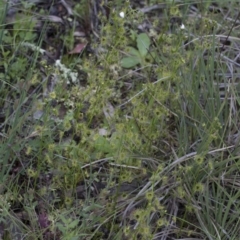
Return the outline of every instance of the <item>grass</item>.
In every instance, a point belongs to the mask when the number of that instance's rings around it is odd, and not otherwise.
[[[0,143],[0,235],[2,239],[169,239],[239,239],[239,129],[239,86],[238,55],[239,43],[237,22],[238,2],[232,0],[230,4],[219,1],[194,1],[158,2],[157,11],[149,9],[157,1],[151,1],[139,10],[137,2],[117,2],[113,12],[110,0],[98,15],[83,1],[72,7],[73,14],[71,22],[58,23],[57,18],[47,18],[50,10],[39,10],[33,5],[27,4],[19,6],[28,18],[18,15],[10,21],[6,3],[1,3],[0,46]],[[79,42],[84,44],[84,49],[75,54],[69,54]],[[80,33],[79,24],[85,27],[86,38],[75,36]],[[92,14],[95,18],[94,32],[89,29]],[[125,17],[121,18],[118,12],[125,12]],[[111,10],[108,16],[107,6]]]

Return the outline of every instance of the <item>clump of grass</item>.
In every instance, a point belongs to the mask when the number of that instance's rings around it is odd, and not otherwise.
[[[238,92],[230,56],[236,55],[229,47],[222,53],[219,33],[226,34],[230,24],[217,21],[220,13],[211,13],[210,9],[214,7],[222,10],[220,1],[217,5],[199,2],[195,5],[183,3],[166,4],[166,11],[162,13],[164,20],[159,31],[156,20],[152,19],[156,28],[150,31],[137,29],[137,24],[144,20],[144,15],[131,8],[131,3],[119,4],[118,8],[125,13],[126,18],[121,18],[118,11],[112,11],[107,19],[99,14],[101,30],[94,46],[98,46],[97,53],[74,58],[67,55],[63,56],[64,64],[59,62],[50,66],[41,59],[41,38],[36,47],[35,22],[25,23],[31,31],[27,36],[19,27],[19,21],[13,24],[13,30],[5,29],[1,31],[1,63],[1,101],[4,107],[4,119],[1,123],[1,175],[0,196],[1,222],[7,230],[1,234],[13,238],[14,234],[23,235],[35,232],[34,238],[89,239],[134,239],[183,238],[220,239],[237,237],[239,209],[237,185],[238,159],[237,133],[238,119]],[[129,47],[143,53],[141,60],[126,68],[122,61],[128,54]],[[86,72],[83,81],[75,81],[82,70]],[[72,34],[68,34],[65,40],[73,44]],[[192,15],[196,10],[200,16],[195,22]],[[237,38],[227,36],[233,43]],[[183,22],[187,29],[179,29]],[[35,46],[35,52],[31,51],[30,46]],[[147,46],[142,42],[147,37]],[[224,96],[220,91],[222,87],[224,91]],[[14,209],[20,209],[17,213]]]

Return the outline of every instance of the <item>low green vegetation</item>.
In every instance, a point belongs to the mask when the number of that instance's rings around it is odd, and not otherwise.
[[[13,7],[4,1],[0,4],[0,215],[0,239],[62,239],[66,240],[89,239],[209,239],[213,240],[238,239],[240,223],[239,160],[239,37],[237,23],[239,1],[197,1],[143,1],[144,7],[136,1],[107,1],[96,9],[95,3],[90,4],[86,1],[77,1],[70,6],[65,6],[70,16],[66,18],[53,17],[54,5],[40,9],[38,3],[16,5],[22,10],[12,15],[8,12]]]

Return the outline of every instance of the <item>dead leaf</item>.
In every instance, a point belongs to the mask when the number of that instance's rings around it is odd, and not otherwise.
[[[77,44],[73,50],[68,53],[69,54],[77,54],[81,53],[84,48],[86,47],[87,43],[81,43]]]
[[[86,37],[86,34],[82,31],[75,31],[73,35],[75,37]]]
[[[41,135],[40,134],[40,132],[38,131],[33,131],[29,136],[25,137],[25,141],[26,140],[33,137]]]
[[[63,20],[62,19],[62,18],[52,15],[50,15],[48,16],[41,17],[43,18],[41,19],[48,20],[51,22],[64,24]]]
[[[105,136],[109,135],[109,134],[108,130],[104,128],[100,128],[99,131],[99,135],[101,136]]]
[[[50,223],[50,220],[49,222],[48,217],[46,213],[44,212],[40,213],[38,216],[38,220],[39,224],[42,229],[49,227]]]
[[[113,106],[108,102],[104,108],[103,109],[104,114],[107,119],[110,119],[114,117],[114,114],[115,110]]]

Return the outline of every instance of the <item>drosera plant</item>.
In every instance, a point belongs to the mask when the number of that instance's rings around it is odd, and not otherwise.
[[[59,215],[61,222],[58,222],[55,224],[57,228],[61,231],[62,235],[62,239],[77,239],[79,238],[78,234],[76,230],[76,226],[77,227],[79,223],[79,219],[71,219],[71,217],[67,218],[62,215]]]
[[[239,195],[237,190],[239,165],[236,135],[238,123],[238,108],[237,101],[230,104],[229,99],[237,99],[238,92],[234,85],[228,85],[226,99],[219,95],[219,86],[226,86],[228,82],[216,77],[216,73],[224,77],[230,63],[221,65],[221,73],[214,62],[220,63],[214,58],[218,44],[218,38],[204,38],[202,28],[200,33],[188,27],[187,32],[160,33],[154,40],[156,46],[152,46],[148,33],[136,34],[132,40],[125,36],[125,18],[120,18],[118,13],[114,12],[109,15],[110,22],[103,18],[102,34],[98,40],[102,48],[93,56],[85,56],[75,64],[88,74],[83,86],[74,81],[69,82],[69,75],[75,72],[66,55],[64,65],[55,66],[41,65],[41,73],[33,63],[33,69],[28,90],[38,87],[45,93],[43,98],[31,95],[31,99],[36,101],[33,108],[26,108],[22,111],[28,91],[18,91],[12,87],[13,97],[7,101],[13,108],[13,117],[2,123],[0,152],[5,154],[3,160],[4,167],[1,171],[1,178],[6,181],[0,184],[1,223],[6,227],[10,216],[22,230],[17,232],[22,235],[31,234],[43,239],[48,230],[53,238],[72,239],[86,238],[91,239],[140,239],[158,239],[164,236],[178,239],[189,238],[227,239],[237,237],[239,226]],[[140,69],[134,69],[138,65],[145,66],[148,55],[153,50],[158,53],[158,60],[152,68],[153,74],[149,76]],[[127,46],[131,46],[133,60],[125,60],[136,65],[123,65],[123,54]],[[188,36],[193,37],[193,47],[186,50]],[[27,79],[23,78],[15,80],[19,87]],[[171,3],[177,10],[184,2]],[[12,239],[14,232],[10,227],[6,230]],[[44,71],[45,82],[37,81]],[[132,18],[138,19],[137,12],[131,11]],[[33,114],[36,109],[41,111],[40,115]],[[126,3],[121,9],[127,8],[130,3]],[[15,39],[19,38],[19,31],[16,32]],[[38,57],[34,55],[34,62],[38,62]],[[20,213],[15,213],[15,209],[19,209]],[[11,71],[12,77],[16,73]]]
[[[55,68],[50,68],[58,77],[58,81],[55,85],[54,91],[50,91],[43,103],[44,114],[38,120],[35,129],[26,136],[26,144],[23,145],[25,154],[24,164],[27,159],[26,170],[22,175],[25,177],[24,182],[34,186],[38,191],[38,178],[45,176],[41,173],[48,170],[52,176],[49,193],[54,193],[53,189],[60,192],[58,197],[58,201],[51,201],[54,207],[74,207],[74,196],[65,196],[66,189],[74,191],[79,181],[84,181],[87,187],[87,182],[96,183],[102,179],[99,177],[93,177],[94,170],[91,162],[102,162],[95,159],[98,157],[103,157],[107,156],[115,161],[111,163],[111,168],[121,168],[111,173],[118,172],[120,175],[116,177],[115,174],[108,173],[104,175],[107,185],[115,190],[117,184],[121,190],[121,185],[127,182],[130,186],[134,179],[138,177],[141,184],[141,177],[146,175],[146,173],[142,175],[141,169],[147,172],[147,168],[142,167],[142,159],[132,156],[136,154],[152,154],[151,148],[153,141],[162,136],[162,130],[165,125],[156,125],[157,121],[161,122],[166,113],[166,108],[162,108],[162,104],[156,104],[164,101],[169,97],[164,92],[160,85],[155,89],[159,89],[158,94],[152,90],[154,86],[148,85],[144,94],[135,99],[131,103],[134,108],[134,118],[130,115],[123,119],[123,114],[129,112],[127,105],[125,112],[118,111],[111,120],[113,124],[111,130],[115,132],[109,137],[103,137],[97,133],[98,126],[107,125],[104,121],[103,107],[110,101],[113,105],[113,95],[120,103],[122,99],[117,99],[115,93],[114,87],[116,86],[107,72],[101,71],[97,68],[97,64],[94,64],[95,68],[92,68],[92,74],[89,78],[88,86],[84,89],[67,87],[66,80],[66,76]],[[93,228],[97,223],[100,227],[103,222],[109,223],[112,218],[117,220],[116,216],[122,212],[122,207],[118,205],[118,194],[115,195],[112,211],[107,214],[102,210],[103,219],[99,219],[99,222],[93,224]],[[70,220],[61,225],[59,222],[59,228],[63,236],[67,236],[67,234],[79,235],[71,225]],[[153,208],[142,206],[144,216],[141,221],[141,226],[148,224]],[[103,55],[106,60],[104,67],[116,62],[116,49],[113,48],[107,56]],[[62,104],[66,110],[60,120],[57,115],[60,106],[56,106],[53,110],[51,105],[54,101]],[[64,134],[70,131],[73,125],[73,131],[79,135],[79,142],[73,139],[73,136],[66,140]],[[151,237],[151,227],[147,225],[144,232],[144,237]],[[84,113],[83,106],[78,102],[86,102],[91,104]],[[86,190],[86,196],[84,200],[92,203],[90,195]],[[121,21],[119,27],[119,35],[122,34],[123,26]],[[142,50],[137,49],[143,53],[148,49],[142,45]],[[83,110],[83,117],[75,112]],[[14,199],[13,205],[19,204],[18,200]],[[114,46],[119,47],[121,43],[115,42]],[[129,93],[136,94],[135,89],[132,89]],[[150,194],[146,193],[147,199],[152,198]],[[109,228],[117,228],[114,223]],[[157,110],[151,113],[152,106]],[[149,100],[148,108],[144,103]],[[90,165],[85,171],[85,165]],[[93,211],[93,218],[97,212]],[[42,197],[48,199],[43,193]],[[149,144],[143,144],[146,140]],[[58,131],[60,136],[56,136]],[[109,183],[111,178],[112,185]],[[22,191],[25,189],[23,184]],[[88,218],[84,215],[85,220]],[[139,234],[138,230],[135,235]],[[147,95],[151,92],[151,96]]]

